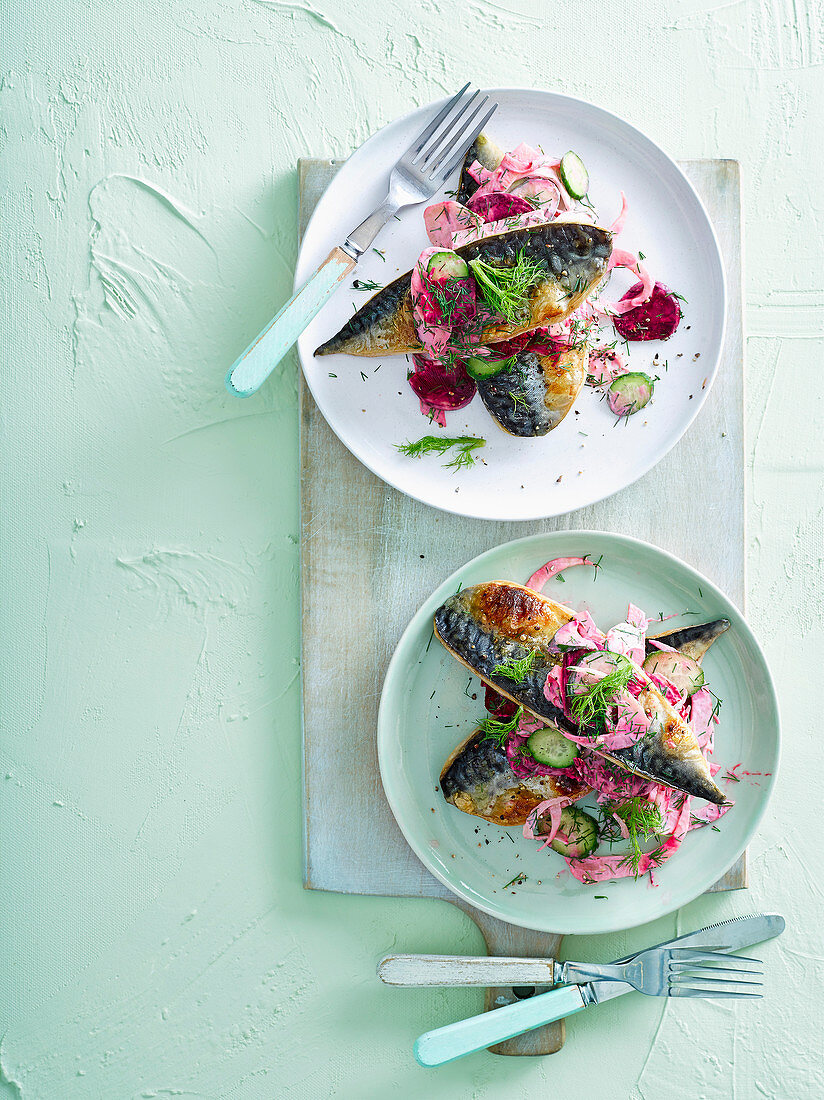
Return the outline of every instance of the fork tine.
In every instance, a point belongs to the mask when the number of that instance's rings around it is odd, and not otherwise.
[[[688,975],[683,975],[684,981],[678,981],[673,978],[669,978],[669,985],[673,988],[687,986],[691,983],[698,983],[713,986],[717,985],[743,987],[761,987],[765,983],[758,981],[743,981],[735,979],[719,978],[708,977],[703,974],[692,974]]]
[[[754,999],[763,999],[763,995],[759,993],[748,993],[733,991],[711,990],[705,990],[682,987],[670,988],[668,995],[672,997],[698,997],[710,999],[723,998]]]
[[[448,152],[452,144],[452,135],[458,125],[465,116],[467,112],[480,94],[480,90],[476,90],[465,103],[462,103],[460,111],[452,116],[443,127],[438,135],[431,138],[415,166],[422,172],[430,163],[435,156],[440,156],[444,151]]]
[[[484,98],[456,134],[452,135],[439,152],[431,167],[433,176],[439,169],[445,160],[452,155],[455,147],[461,145],[466,135],[471,129],[477,117],[490,100],[486,95]]]
[[[670,962],[669,967],[670,974],[674,976],[681,975],[696,971],[704,971],[711,974],[739,974],[763,976],[763,969],[759,967],[749,968],[738,968],[723,966],[714,966],[699,962]]]
[[[447,103],[435,117],[412,143],[403,155],[409,155],[416,156],[430,137],[459,101],[470,86],[471,82],[467,82],[461,90],[451,99]]]
[[[439,177],[441,182],[445,181],[451,174],[465,156],[467,151],[479,135],[497,109],[498,104],[495,102],[480,123],[466,140],[461,142],[462,143],[452,159],[443,170],[439,172]]]

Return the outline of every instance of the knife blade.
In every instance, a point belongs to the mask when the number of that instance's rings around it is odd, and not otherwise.
[[[785,919],[777,914],[760,914],[742,917],[735,917],[653,946],[645,950],[683,946],[729,951],[733,951],[760,943],[780,935],[786,927]],[[640,951],[615,961],[619,963],[631,961]]]

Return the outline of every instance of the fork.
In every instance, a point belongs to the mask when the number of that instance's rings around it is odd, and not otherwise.
[[[388,220],[404,207],[417,204],[431,198],[456,168],[497,108],[494,101],[476,124],[478,117],[490,101],[487,95],[471,110],[481,92],[477,89],[464,101],[464,96],[470,86],[468,82],[432,119],[396,163],[389,177],[387,196],[377,208],[349,234],[342,246],[335,247],[310,279],[286,304],[230,368],[225,380],[229,393],[245,398],[255,393],[341,282],[352,270]]]
[[[728,953],[722,947],[682,948],[650,948],[626,961],[610,964],[597,964],[570,962],[558,963],[551,959],[519,959],[513,958],[406,955],[386,956],[378,965],[378,974],[385,983],[404,986],[467,985],[542,986],[595,981],[622,981],[648,996],[729,996],[761,997],[755,990],[762,983],[752,980],[762,976],[759,960]]]

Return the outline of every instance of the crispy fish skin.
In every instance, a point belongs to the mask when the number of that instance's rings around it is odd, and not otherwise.
[[[487,582],[461,591],[448,599],[434,614],[434,630],[437,637],[469,670],[542,720],[557,724],[562,731],[577,732],[577,728],[563,713],[545,698],[543,690],[549,668],[559,659],[547,650],[557,630],[573,619],[574,613],[527,588],[510,582]],[[496,667],[526,657],[537,650],[537,654],[523,680],[518,683],[496,671]]]
[[[469,167],[477,161],[490,172],[494,172],[500,165],[505,153],[503,149],[482,132],[476,139],[466,154],[461,171],[458,187],[455,198],[458,203],[465,204],[478,188],[479,184],[468,172]]]
[[[451,753],[441,772],[440,783],[445,799],[462,811],[502,825],[523,825],[529,814],[543,798],[565,795],[575,800],[587,793],[588,788],[582,787],[578,793],[571,786],[571,781],[563,777],[537,777],[520,780],[511,769],[505,752],[493,739],[484,737],[478,728]],[[656,639],[699,662],[716,639],[730,627],[729,620],[723,619],[657,635]],[[656,652],[655,647],[648,644],[648,652]],[[540,834],[540,821],[537,830]]]
[[[544,697],[543,687],[553,656],[547,651],[555,632],[573,617],[573,612],[522,586],[498,581],[473,586],[453,596],[434,614],[435,633],[446,648],[480,678],[542,720],[555,724],[563,731],[581,732],[561,711]],[[649,733],[630,747],[610,752],[599,749],[599,755],[646,779],[662,783],[719,805],[727,799],[713,781],[693,732],[669,702],[653,687],[646,687],[639,698],[653,721]],[[538,652],[531,669],[520,683],[493,672],[503,660],[521,659],[530,652]]]
[[[584,796],[590,788],[564,776],[536,776],[519,779],[512,770],[504,750],[493,738],[485,737],[482,730],[477,729],[455,749],[445,763],[440,776],[440,784],[445,800],[464,812],[503,826],[517,826],[525,823],[529,814],[544,800],[565,795],[574,801]]]
[[[526,437],[540,437],[557,427],[572,407],[586,379],[588,349],[583,346],[565,348],[557,355],[543,356],[527,349],[519,354],[513,368],[478,382],[478,391],[487,410],[502,429],[513,436]]]
[[[654,636],[648,636],[646,644],[647,656],[657,651],[655,646],[650,644],[651,639],[661,642],[677,650],[682,654],[700,663],[709,648],[731,625],[729,619],[720,619],[704,624],[698,624],[678,629]]]
[[[550,223],[523,229],[517,229],[465,245],[455,251],[467,261],[481,259],[497,267],[513,267],[521,253],[546,268],[546,278],[529,291],[529,314],[521,324],[490,324],[482,331],[481,344],[494,343],[533,329],[565,320],[593,291],[604,278],[612,247],[612,234],[606,229],[574,220],[560,218]],[[412,311],[411,272],[407,272],[377,293],[332,337],[316,349],[315,356],[340,353],[361,356],[411,353],[423,350],[415,329]]]

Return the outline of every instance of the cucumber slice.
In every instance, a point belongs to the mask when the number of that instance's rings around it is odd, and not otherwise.
[[[527,749],[539,764],[559,768],[569,767],[578,756],[578,745],[564,736],[559,730],[552,728],[543,728],[534,732],[529,738],[526,744]]]
[[[560,825],[555,837],[549,844],[552,849],[569,858],[580,859],[592,854],[598,845],[598,827],[596,819],[589,814],[575,807],[565,807],[561,813]]]
[[[613,381],[607,392],[607,400],[611,411],[620,417],[630,416],[637,412],[648,404],[654,394],[654,381],[647,375],[641,372],[631,372],[620,376]]]
[[[704,672],[695,660],[680,653],[665,651],[656,651],[645,659],[642,667],[650,675],[654,675],[672,684],[680,694],[690,696],[703,687],[705,681]]]
[[[441,280],[467,278],[469,274],[468,264],[455,252],[445,250],[432,255],[428,261],[426,270],[431,279]]]
[[[513,364],[513,358],[501,359],[496,359],[492,357],[469,357],[465,362],[466,371],[474,380],[483,380],[493,377],[505,369],[510,370]]]
[[[569,194],[575,199],[581,200],[587,195],[589,186],[589,178],[587,170],[580,157],[572,151],[568,151],[561,159],[559,167],[559,175]]]

